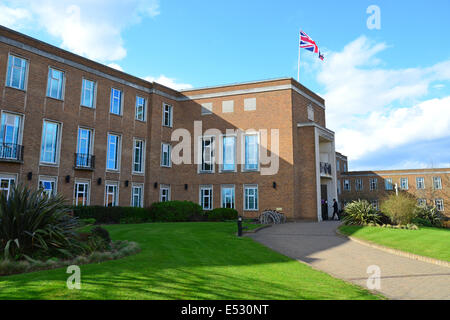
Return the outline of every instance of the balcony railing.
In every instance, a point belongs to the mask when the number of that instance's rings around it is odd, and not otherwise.
[[[320,172],[321,174],[330,176],[332,175],[332,171],[331,165],[330,163],[320,162]]]
[[[21,145],[9,143],[0,143],[0,160],[3,161],[19,161],[19,162],[23,161],[23,153],[24,147]]]
[[[79,169],[92,170],[95,168],[95,157],[94,155],[78,153],[75,153],[75,169]]]

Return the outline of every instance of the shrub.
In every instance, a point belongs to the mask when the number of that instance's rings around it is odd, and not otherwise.
[[[354,201],[350,203],[345,206],[344,213],[343,222],[348,225],[363,225],[372,223],[376,224],[380,223],[381,217],[375,208],[366,200],[357,200],[359,201]]]
[[[416,205],[416,199],[407,194],[401,193],[398,196],[394,194],[386,198],[381,204],[381,211],[391,218],[393,223],[405,225],[411,223],[413,218],[414,218]]]
[[[139,223],[148,222],[150,218],[150,214],[148,209],[144,208],[134,207],[122,207],[114,206],[116,207],[93,206],[78,206],[72,208],[74,215],[82,219],[89,219],[94,218],[96,221],[96,223],[111,224],[120,223]]]
[[[206,214],[208,221],[219,221],[230,220],[234,220],[238,218],[238,211],[234,209],[230,208],[216,208],[214,209],[206,212]]]
[[[199,204],[193,202],[187,201],[169,201],[167,202],[162,202],[154,203],[150,208],[150,221],[155,222],[170,222],[193,221],[197,221],[202,220],[204,216],[202,208]]]
[[[416,206],[414,213],[414,218],[411,220],[416,224],[418,224],[423,226],[434,227],[442,227],[443,225],[444,216],[439,212],[435,206],[425,206],[421,205],[423,206]]]
[[[84,224],[85,225],[92,225],[96,223],[96,219],[94,218],[87,218],[85,219],[80,219],[80,222]]]
[[[95,227],[91,230],[92,235],[100,237],[102,239],[108,244],[112,241],[111,240],[109,233],[106,229],[99,226]]]

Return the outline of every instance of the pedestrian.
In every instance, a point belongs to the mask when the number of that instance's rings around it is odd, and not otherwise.
[[[333,213],[332,220],[334,220],[334,217],[336,214],[337,220],[340,220],[338,207],[338,203],[337,203],[336,199],[333,199]]]

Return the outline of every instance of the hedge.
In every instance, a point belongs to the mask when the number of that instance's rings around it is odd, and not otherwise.
[[[229,208],[216,208],[212,210],[207,212],[206,213],[208,221],[218,221],[229,220],[233,220],[238,218],[238,214],[237,210]]]

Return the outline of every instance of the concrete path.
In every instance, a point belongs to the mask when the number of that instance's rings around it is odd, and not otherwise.
[[[368,276],[367,267],[373,265],[379,266],[381,271],[381,288],[377,290],[387,297],[393,299],[450,299],[450,268],[395,255],[357,243],[337,235],[335,231],[339,224],[336,220],[327,222],[315,223],[302,222],[277,225],[262,230],[249,236],[270,248],[294,259],[305,262],[320,270],[347,281],[352,282],[366,288]]]

